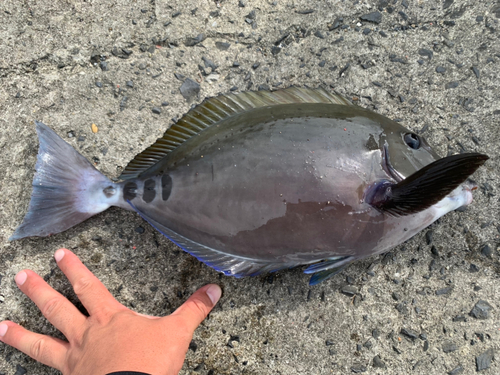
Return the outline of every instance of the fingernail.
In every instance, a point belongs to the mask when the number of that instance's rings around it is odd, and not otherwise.
[[[65,254],[64,250],[62,249],[60,249],[55,252],[54,257],[56,261],[56,262],[60,262],[63,258]]]
[[[20,271],[15,277],[15,281],[18,286],[22,286],[25,282],[27,278],[27,275],[25,271]]]
[[[6,332],[7,332],[8,328],[7,324],[3,323],[1,323],[0,326],[0,337],[1,337],[5,336]]]
[[[212,285],[207,289],[206,293],[209,297],[212,302],[213,306],[214,305],[217,303],[221,296],[222,292],[221,288],[217,285]]]
[[[2,323],[0,325],[0,337],[4,337],[7,332],[7,331],[9,328],[8,324]]]

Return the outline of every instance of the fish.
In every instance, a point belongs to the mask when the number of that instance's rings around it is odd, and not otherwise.
[[[112,206],[134,211],[152,226],[181,248],[215,270],[234,277],[252,276],[302,266],[312,286],[335,275],[352,262],[385,252],[409,239],[443,215],[472,202],[472,193],[477,187],[469,178],[489,157],[479,153],[464,153],[440,158],[423,137],[384,116],[363,108],[324,88],[315,89],[292,87],[275,91],[242,92],[208,98],[167,129],[163,136],[128,163],[119,178],[113,181],[101,173],[85,158],[42,122],[36,122],[39,145],[31,198],[27,213],[9,240],[35,236],[47,236],[64,231]]]

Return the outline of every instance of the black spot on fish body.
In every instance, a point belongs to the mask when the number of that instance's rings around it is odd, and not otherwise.
[[[379,146],[374,137],[371,133],[370,136],[366,144],[366,148],[371,151],[378,150],[380,149]]]
[[[156,193],[155,188],[156,183],[154,179],[149,179],[144,182],[144,188],[143,197],[144,202],[149,203],[153,201],[155,197]]]
[[[163,175],[161,179],[162,195],[162,200],[164,201],[168,200],[169,197],[171,193],[172,187],[172,178],[167,174],[168,175]]]
[[[131,200],[135,198],[136,196],[137,188],[137,184],[134,182],[129,182],[127,183],[126,183],[123,189],[123,196],[125,200]]]

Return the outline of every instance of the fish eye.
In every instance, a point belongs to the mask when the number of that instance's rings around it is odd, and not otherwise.
[[[417,134],[413,133],[406,133],[404,136],[404,140],[405,142],[410,148],[415,149],[419,149],[421,145],[421,140],[420,138]]]

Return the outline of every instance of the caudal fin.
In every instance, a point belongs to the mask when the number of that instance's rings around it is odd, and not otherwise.
[[[40,144],[37,158],[36,171],[33,182],[33,190],[27,213],[22,223],[9,239],[10,241],[32,236],[46,236],[64,231],[94,215],[107,209],[112,203],[115,186],[110,180],[94,168],[92,164],[42,122],[36,122],[36,130],[38,134]]]

